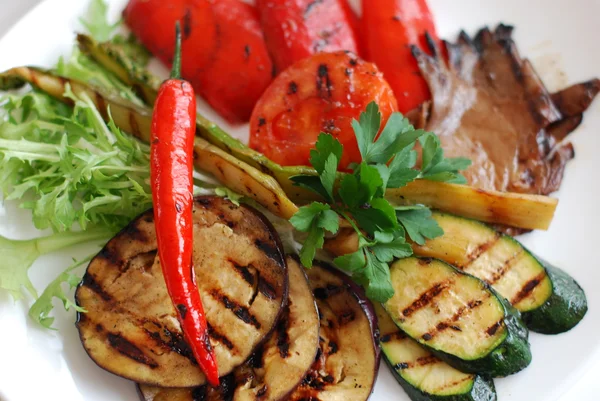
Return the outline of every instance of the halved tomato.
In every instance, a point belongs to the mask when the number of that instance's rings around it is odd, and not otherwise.
[[[384,124],[392,112],[397,111],[397,103],[392,90],[375,65],[364,61],[351,53],[345,52],[319,53],[296,63],[281,73],[269,86],[256,105],[251,119],[250,146],[281,165],[309,165],[309,152],[316,143],[319,133],[324,132],[334,135],[344,145],[344,155],[340,164],[341,168],[346,168],[351,162],[360,162],[361,158],[351,123],[353,119],[358,119],[360,114],[370,102],[375,101],[379,106]]]

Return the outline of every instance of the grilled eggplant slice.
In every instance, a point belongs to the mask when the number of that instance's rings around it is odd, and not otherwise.
[[[183,337],[174,307],[167,292],[157,252],[153,214],[151,210],[140,216],[113,238],[90,263],[76,294],[76,303],[88,312],[78,314],[77,325],[83,345],[91,358],[101,367],[113,373],[138,382],[166,387],[189,387],[205,384],[205,379]],[[287,295],[288,284],[286,266],[278,236],[268,221],[258,211],[246,206],[237,206],[221,197],[197,197],[194,203],[194,250],[193,261],[198,285],[208,322],[210,341],[214,349],[221,375],[226,375],[245,361],[274,328]]]
[[[531,361],[531,354],[528,342],[528,332],[520,317],[520,313],[486,284],[480,280],[461,271],[439,260],[411,257],[396,261],[390,268],[392,284],[395,290],[394,296],[383,305],[399,328],[413,339],[425,346],[441,359],[460,370],[471,373],[477,373],[498,377],[506,376],[524,369]]]
[[[399,330],[391,318],[380,304],[375,304],[380,334],[380,346],[382,350],[384,359],[398,382],[413,401],[497,401],[493,380],[473,373],[463,373],[444,362],[418,343]]]
[[[311,369],[299,386],[286,400],[290,401],[315,400],[331,401],[340,400],[365,401],[369,398],[376,380],[380,359],[379,349],[376,345],[374,339],[377,335],[377,320],[372,304],[365,296],[363,290],[359,287],[347,276],[327,265],[317,262],[307,273],[311,287],[315,296],[321,320],[320,351]]]
[[[138,386],[143,401],[191,401],[202,400],[223,401],[227,400],[240,401],[275,401],[283,399],[299,384],[314,361],[319,345],[319,317],[314,298],[303,269],[294,258],[287,257],[289,277],[289,297],[287,305],[270,340],[243,365],[235,370],[233,374],[222,380],[220,388],[212,388],[207,385],[192,389],[167,389],[143,385]]]
[[[455,216],[434,212],[433,217],[444,231],[444,235],[433,240],[429,240],[422,246],[412,244],[416,255],[438,258],[457,267],[467,273],[479,278],[491,286],[523,314],[523,319],[531,330],[549,334],[555,334],[570,330],[582,319],[588,309],[585,294],[579,285],[565,273],[554,267],[548,268],[518,242],[509,236],[499,233],[482,223]]]

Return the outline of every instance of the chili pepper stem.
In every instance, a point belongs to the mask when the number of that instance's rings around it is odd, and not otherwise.
[[[172,79],[180,79],[181,75],[181,46],[182,38],[180,24],[178,20],[176,23],[176,42],[174,55],[170,77]]]

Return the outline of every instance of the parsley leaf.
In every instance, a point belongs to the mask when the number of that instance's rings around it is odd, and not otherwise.
[[[364,286],[368,297],[377,302],[385,302],[394,294],[388,264],[396,258],[403,258],[412,255],[412,249],[405,236],[419,244],[444,233],[431,216],[431,210],[421,205],[394,207],[385,198],[386,188],[399,188],[418,178],[455,182],[459,182],[463,178],[458,171],[469,166],[469,161],[461,158],[445,159],[438,139],[434,134],[415,129],[408,120],[398,113],[392,114],[380,134],[381,116],[376,103],[370,103],[358,120],[353,120],[352,124],[363,162],[352,165],[352,173],[337,174],[337,166],[342,157],[343,147],[334,137],[321,133],[309,159],[319,176],[302,175],[291,177],[295,184],[318,194],[330,204],[315,202],[301,208],[290,220],[295,229],[309,233],[299,253],[304,266],[311,267],[317,250],[324,245],[325,231],[335,234],[339,228],[339,220],[343,219],[353,228],[358,238],[358,251],[335,258],[334,263],[337,267],[349,273],[356,282]],[[415,168],[418,153],[413,149],[418,139],[422,147],[422,164],[420,169]]]
[[[430,210],[424,206],[420,208],[417,208],[401,210],[397,210],[396,213],[398,220],[402,225],[411,239],[419,245],[424,245],[427,238],[428,239],[432,239],[443,235],[443,230],[433,218]]]

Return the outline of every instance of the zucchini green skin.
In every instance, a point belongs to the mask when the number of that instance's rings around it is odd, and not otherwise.
[[[433,353],[449,364],[462,371],[473,373],[481,373],[489,375],[493,377],[504,377],[518,372],[526,368],[531,362],[532,356],[528,340],[528,330],[521,318],[520,312],[513,308],[507,300],[496,293],[493,289],[489,288],[490,290],[500,301],[504,308],[505,317],[504,322],[507,331],[507,335],[502,343],[491,352],[482,358],[475,360],[464,360],[444,352],[432,349]]]
[[[584,291],[578,283],[570,276],[567,273],[543,260],[537,258],[543,265],[552,283],[553,290],[552,294],[541,307],[524,313],[522,315],[523,320],[532,331],[544,334],[559,334],[570,330],[578,324],[584,317],[588,310],[587,299]]]
[[[530,330],[545,334],[558,334],[570,330],[580,322],[586,313],[587,309],[587,300],[584,292],[577,282],[566,273],[535,256],[518,241],[509,236],[497,233],[490,227],[480,222],[461,217],[438,212],[434,212],[433,217],[445,231],[445,236],[429,241],[424,247],[414,246],[415,255],[429,257],[435,257],[454,265],[485,281],[490,269],[486,269],[481,273],[470,268],[465,268],[461,262],[453,259],[456,255],[456,247],[444,253],[444,241],[463,244],[480,232],[479,239],[494,237],[494,243],[499,244],[503,242],[511,247],[511,253],[507,253],[501,261],[508,261],[515,250],[520,248],[521,256],[516,263],[532,271],[540,272],[536,275],[537,285],[536,292],[528,295],[534,301],[524,304],[515,304],[522,314],[522,319]],[[502,266],[494,256],[484,251],[476,256],[475,260],[482,256],[489,256],[493,266]],[[501,296],[511,298],[510,287],[509,294],[497,288]],[[515,292],[529,283],[519,283],[519,287],[514,287]],[[484,244],[489,249],[493,248],[488,244]],[[491,285],[495,288],[498,282]],[[520,267],[512,266],[513,270]],[[457,225],[464,229],[457,229]],[[468,262],[473,263],[474,259]],[[543,287],[542,291],[538,290]]]
[[[444,395],[436,395],[423,392],[406,381],[386,357],[384,351],[384,359],[391,371],[394,377],[412,401],[497,401],[497,395],[495,391],[495,387],[492,379],[476,375],[471,388],[468,392],[462,394]]]
[[[477,373],[494,377],[504,377],[521,371],[531,363],[532,356],[528,340],[528,330],[521,319],[521,315],[505,298],[501,296],[488,285],[479,279],[466,273],[447,263],[437,259],[412,257],[406,259],[421,260],[427,264],[432,260],[440,263],[457,274],[466,276],[473,280],[479,281],[481,286],[490,292],[490,296],[496,299],[501,308],[506,335],[497,346],[486,354],[476,359],[467,360],[431,346],[422,338],[416,338],[407,333],[412,338],[429,350],[440,359],[459,370],[468,373]],[[388,308],[389,300],[384,306],[400,330],[404,331],[401,323],[396,320],[396,316]],[[396,288],[396,292],[400,291]]]
[[[413,401],[497,401],[493,379],[476,374],[469,374],[460,372],[437,358],[414,340],[410,338],[398,328],[381,305],[377,304],[375,308],[377,315],[380,333],[379,344],[386,363],[397,381]]]

